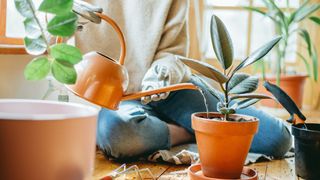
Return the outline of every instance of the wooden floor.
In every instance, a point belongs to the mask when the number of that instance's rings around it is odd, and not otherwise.
[[[281,160],[274,160],[270,162],[266,162],[249,165],[249,167],[254,168],[258,172],[260,180],[296,180],[300,179],[295,176],[294,163],[294,158],[289,158]],[[179,180],[188,179],[186,172],[187,166],[177,166],[170,164],[163,164],[147,162],[142,162],[141,161],[128,164],[126,166],[137,165],[141,169],[145,168],[149,168],[150,170],[157,179],[166,180]],[[96,157],[94,174],[92,180],[98,180],[112,172],[112,171],[117,168],[122,164],[111,161],[105,159],[102,154],[98,150]],[[320,112],[314,112],[308,111],[304,114],[308,117],[308,122],[315,122],[320,123]],[[152,179],[146,174],[148,173],[143,173],[143,179]],[[126,179],[137,179],[132,177]]]

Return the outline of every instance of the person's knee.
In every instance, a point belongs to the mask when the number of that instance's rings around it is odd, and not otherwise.
[[[116,112],[105,109],[102,109],[99,114],[98,120],[97,135],[97,145],[103,152],[107,157],[120,158],[124,158],[133,157],[142,153],[143,153],[143,148],[140,143],[141,137],[135,131],[135,121],[125,120]]]

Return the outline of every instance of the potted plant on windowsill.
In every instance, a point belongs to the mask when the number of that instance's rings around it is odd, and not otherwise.
[[[302,107],[304,85],[307,77],[312,76],[314,81],[317,81],[318,77],[318,58],[316,49],[309,34],[307,26],[300,27],[299,24],[309,19],[319,25],[320,23],[320,17],[311,16],[320,9],[320,3],[310,3],[310,0],[306,0],[295,10],[291,10],[290,5],[290,1],[287,1],[287,7],[283,10],[279,8],[274,0],[261,0],[267,8],[266,11],[253,7],[245,7],[246,9],[260,14],[268,18],[273,22],[274,22],[276,33],[282,35],[283,39],[276,47],[276,59],[271,62],[275,62],[275,65],[271,72],[276,76],[268,75],[263,75],[267,81],[273,82],[282,87],[300,108]],[[289,53],[288,48],[290,45],[289,40],[297,32],[304,42],[307,52],[307,56],[300,52],[296,52],[297,57],[302,60],[306,67],[307,73],[295,72],[288,72],[286,61],[287,54]],[[275,101],[265,100],[261,104],[271,107],[276,107]],[[269,93],[263,89],[262,87],[262,92]]]
[[[224,72],[221,72],[214,67],[206,63],[186,58],[180,58],[184,63],[201,74],[218,82],[220,85],[223,95],[217,91],[199,77],[199,80],[204,83],[211,94],[216,97],[219,101],[217,105],[219,113],[209,112],[201,112],[192,114],[192,126],[195,132],[200,158],[202,171],[205,176],[213,178],[239,179],[253,138],[258,129],[259,120],[254,117],[235,114],[238,109],[242,109],[252,105],[262,99],[271,99],[272,97],[267,95],[251,93],[257,89],[259,78],[238,72],[240,70],[258,61],[262,58],[280,41],[281,37],[278,37],[265,44],[236,66],[233,65],[233,45],[228,32],[224,24],[217,16],[213,15],[211,19],[211,37],[213,48],[219,62],[222,66]]]

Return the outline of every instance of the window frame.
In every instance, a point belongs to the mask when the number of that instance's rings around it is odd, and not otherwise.
[[[247,42],[245,55],[248,56],[249,56],[251,51],[251,47],[253,23],[253,14],[254,12],[246,10],[241,6],[240,5],[236,6],[221,6],[209,5],[207,4],[207,0],[203,0],[205,1],[204,5],[204,9],[203,13],[204,15],[206,11],[223,10],[232,11],[245,11],[249,13],[248,15],[247,34]],[[248,6],[258,8],[263,11],[267,11],[268,10],[267,7],[259,6],[254,6],[254,0],[248,0]],[[215,61],[218,60],[214,57],[209,57],[205,56],[206,52],[204,52],[204,58],[208,61]],[[291,7],[289,8],[285,8],[281,7],[280,9],[285,9],[289,11],[292,11],[296,9],[296,8]],[[297,49],[300,49],[300,38],[298,38],[296,44],[297,42]],[[294,61],[286,62],[288,64],[296,64],[296,62],[297,56]],[[242,60],[237,58],[235,61],[240,61]],[[301,0],[298,1],[301,3]],[[203,26],[205,26],[204,23]]]
[[[7,0],[0,0],[0,54],[27,54],[27,53],[24,47],[24,43],[22,38],[18,38],[6,37],[6,31],[7,7]]]

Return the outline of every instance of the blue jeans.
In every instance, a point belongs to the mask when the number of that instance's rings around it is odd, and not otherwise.
[[[182,91],[171,92],[167,99],[156,102],[152,102],[147,105],[142,105],[139,100],[125,101],[121,103],[118,111],[113,111],[106,109],[101,109],[98,119],[97,142],[98,146],[107,156],[121,159],[135,157],[151,153],[157,150],[170,148],[170,138],[167,123],[173,123],[182,126],[189,132],[193,134],[194,132],[191,126],[191,114],[195,112],[202,112],[206,111],[203,98],[199,91],[191,90],[180,90]],[[254,107],[250,107],[236,112],[239,114],[243,114],[256,117],[260,120],[259,125],[259,130],[253,140],[250,151],[276,157],[282,157],[289,149],[292,143],[291,134],[283,122],[272,116]],[[195,78],[191,78],[191,82],[201,88],[202,88],[206,97],[209,110],[213,112],[217,111],[216,106],[218,100],[205,89],[202,83]]]

